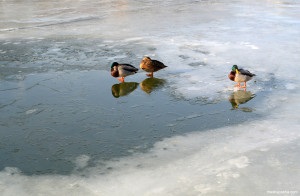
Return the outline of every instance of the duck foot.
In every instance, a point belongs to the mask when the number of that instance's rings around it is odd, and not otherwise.
[[[241,83],[239,83],[234,86],[236,87],[241,87],[240,84]]]
[[[246,88],[247,86],[246,87],[246,82],[244,82],[244,86],[240,86],[240,88]]]

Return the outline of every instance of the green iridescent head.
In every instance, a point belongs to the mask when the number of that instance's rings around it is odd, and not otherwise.
[[[237,65],[233,65],[232,67],[232,71],[234,71],[238,70],[238,66]]]
[[[112,69],[114,66],[118,66],[119,64],[117,62],[113,62],[111,66]]]

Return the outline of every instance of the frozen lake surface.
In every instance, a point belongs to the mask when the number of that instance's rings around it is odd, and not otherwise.
[[[300,102],[300,75],[300,2],[293,0],[260,0],[248,1],[244,0],[154,1],[23,1],[0,1],[0,152],[0,192],[4,195],[238,195],[299,194],[300,168],[300,132]],[[127,77],[122,85],[109,74],[111,62],[130,63],[138,67],[144,54],[163,62],[169,67],[156,73],[153,79],[147,78],[142,69],[135,75]],[[248,88],[244,91],[234,88],[234,83],[226,77],[234,63],[258,75],[247,84]]]

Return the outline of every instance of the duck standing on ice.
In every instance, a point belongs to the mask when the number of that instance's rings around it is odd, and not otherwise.
[[[231,80],[238,83],[239,84],[235,85],[236,87],[245,88],[246,88],[246,82],[252,79],[255,74],[252,73],[247,70],[241,69],[239,69],[237,65],[233,65],[232,67],[232,71],[230,72],[228,76],[230,80]],[[244,86],[239,85],[241,84],[239,83],[244,82]]]
[[[149,57],[144,57],[141,62],[140,64],[140,68],[147,72],[151,72],[150,74],[146,74],[148,75],[146,76],[153,77],[153,72],[155,72],[162,69],[168,67],[161,62],[157,60],[153,60]]]
[[[129,64],[120,64],[116,62],[114,62],[111,66],[111,75],[114,77],[121,77],[117,79],[121,82],[124,82],[124,78],[127,76],[132,75],[136,73],[137,73],[138,69],[135,67]]]

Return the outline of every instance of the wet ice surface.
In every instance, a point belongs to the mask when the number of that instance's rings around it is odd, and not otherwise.
[[[248,91],[227,92],[228,98],[213,104],[204,100],[183,100],[170,92],[168,80],[156,78],[146,78],[144,72],[126,79],[131,80],[120,85],[116,79],[111,77],[108,71],[95,70],[83,71],[64,71],[28,74],[20,79],[3,81],[1,85],[1,94],[3,98],[1,102],[1,136],[5,141],[2,151],[5,158],[1,160],[1,167],[12,166],[18,167],[24,173],[32,174],[45,173],[70,173],[76,165],[74,161],[77,156],[87,155],[91,157],[90,164],[99,160],[103,161],[147,150],[157,141],[173,135],[187,133],[195,130],[200,131],[238,123],[261,114],[255,113],[242,114],[237,110],[249,112],[255,110],[256,104],[250,101],[254,94]],[[263,100],[262,95],[256,100]]]
[[[148,2],[138,1],[81,1],[77,3],[66,1],[52,2],[33,2],[2,1],[0,16],[0,113],[1,155],[0,190],[5,195],[67,194],[108,195],[249,195],[253,194],[264,195],[274,191],[293,191],[299,193],[299,77],[300,29],[299,2],[291,0],[273,2],[269,1],[191,1],[187,3],[178,1]],[[109,73],[109,65],[114,61],[131,63],[137,66],[144,54],[162,61],[169,67],[155,74],[156,79],[148,80],[142,71],[127,78],[125,84],[119,84]],[[233,63],[239,65],[258,75],[248,85],[247,92],[237,91],[227,77]]]

